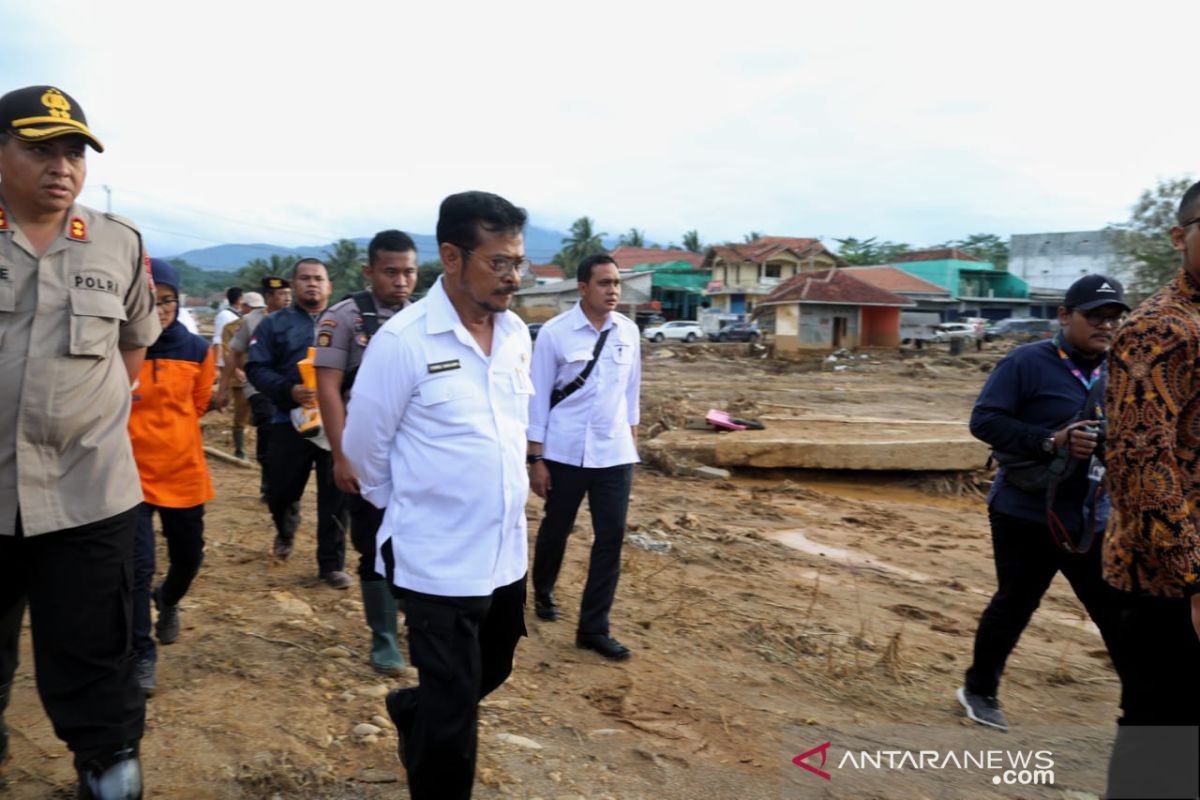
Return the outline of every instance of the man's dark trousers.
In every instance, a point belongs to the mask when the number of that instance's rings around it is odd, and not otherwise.
[[[533,584],[536,598],[546,601],[554,590],[564,556],[567,539],[573,529],[577,513],[584,496],[588,497],[594,534],[587,579],[583,594],[577,631],[581,634],[609,635],[609,613],[613,603],[620,573],[620,555],[624,537],[633,470],[632,464],[600,468],[584,468],[546,460],[551,482],[543,519],[536,538],[533,571]]]
[[[1123,593],[1124,601],[1119,615],[1118,638],[1122,656],[1114,659],[1121,679],[1121,717],[1109,769],[1106,798],[1196,797],[1200,786],[1197,779],[1196,757],[1200,744],[1200,642],[1191,620],[1190,598],[1142,596]]]
[[[1120,594],[1102,579],[1099,536],[1087,554],[1068,554],[1057,548],[1047,525],[992,511],[989,515],[998,588],[980,619],[975,639],[973,663],[967,671],[965,684],[968,691],[988,697],[996,696],[1005,664],[1055,575],[1061,571],[1099,629],[1111,656],[1116,660],[1119,649],[1116,645],[1117,620],[1121,602]]]
[[[419,673],[419,686],[398,691],[395,706],[389,708],[402,736],[410,795],[415,800],[468,800],[474,781],[477,744],[478,702],[502,684],[511,673],[513,656],[520,638],[526,634],[524,615],[526,577],[494,591],[490,596],[468,597],[439,596],[399,589],[398,598],[405,603],[410,655]]]
[[[385,511],[376,507],[357,494],[345,496],[347,510],[349,514],[352,545],[359,556],[358,575],[361,581],[365,582],[385,580],[384,576],[379,575],[375,570],[375,564],[377,549],[377,533],[383,519]]]
[[[310,473],[315,465],[317,481],[317,560],[319,574],[343,570],[345,561],[345,536],[348,518],[345,508],[345,495],[337,489],[333,478],[332,455],[301,436],[290,423],[275,423],[270,426],[267,471],[268,504],[278,535],[288,542],[293,541],[298,521],[294,506],[301,499]]]
[[[18,513],[16,536],[0,536],[0,669],[0,684],[11,682],[22,615],[18,609],[27,601],[31,620],[34,661],[39,695],[57,734],[75,754],[76,764],[110,754],[143,738],[145,702],[135,677],[131,655],[131,632],[133,551],[137,511],[136,507],[112,517],[77,527],[25,538]]]

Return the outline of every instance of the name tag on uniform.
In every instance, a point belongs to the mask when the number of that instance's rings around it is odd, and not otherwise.
[[[444,361],[426,364],[429,374],[434,374],[461,368],[460,360],[456,359]]]

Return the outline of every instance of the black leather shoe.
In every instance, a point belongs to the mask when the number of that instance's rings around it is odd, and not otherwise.
[[[405,731],[407,727],[407,720],[403,720],[399,702],[403,689],[393,689],[385,696],[385,706],[389,717],[396,727],[398,740],[397,752],[401,764],[407,768],[405,752]]]
[[[107,757],[90,761],[79,768],[79,800],[139,800],[143,797],[142,774],[136,748],[130,747],[121,750]]]
[[[560,610],[552,596],[549,598],[535,599],[535,615],[540,619],[546,621],[557,621],[561,615]]]
[[[576,641],[576,646],[582,649],[592,650],[611,660],[625,660],[631,657],[631,650],[610,636],[601,634],[577,634]]]
[[[274,556],[282,560],[286,560],[291,554],[293,550],[293,542],[282,537],[276,536],[273,549]]]

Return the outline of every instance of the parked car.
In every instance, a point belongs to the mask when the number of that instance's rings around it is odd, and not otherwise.
[[[757,340],[761,335],[759,330],[754,325],[743,322],[733,322],[717,331],[708,334],[709,339],[714,342],[735,341],[752,342]]]
[[[984,338],[990,342],[999,339],[1014,339],[1020,341],[1035,340],[1052,336],[1060,327],[1058,319],[1026,318],[1013,318],[1001,319],[985,331]]]
[[[663,325],[667,320],[659,314],[654,312],[638,312],[635,316],[635,321],[639,328],[643,330],[648,327]]]
[[[531,323],[527,325],[528,331],[532,340],[536,341],[538,334],[540,330],[544,323]]]
[[[956,339],[976,339],[976,325],[971,323],[959,322],[949,322],[935,326],[932,340],[936,342],[946,342]]]
[[[692,342],[703,337],[703,333],[698,323],[694,321],[672,321],[648,327],[643,331],[643,337],[648,340],[658,342],[669,340]]]

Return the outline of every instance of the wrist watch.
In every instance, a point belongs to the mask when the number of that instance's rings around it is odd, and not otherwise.
[[[528,454],[526,458],[527,465],[531,465],[535,463],[543,460],[543,456],[539,454]]]
[[[1054,436],[1046,437],[1042,442],[1042,449],[1045,454],[1054,454],[1056,450],[1054,440]]]

